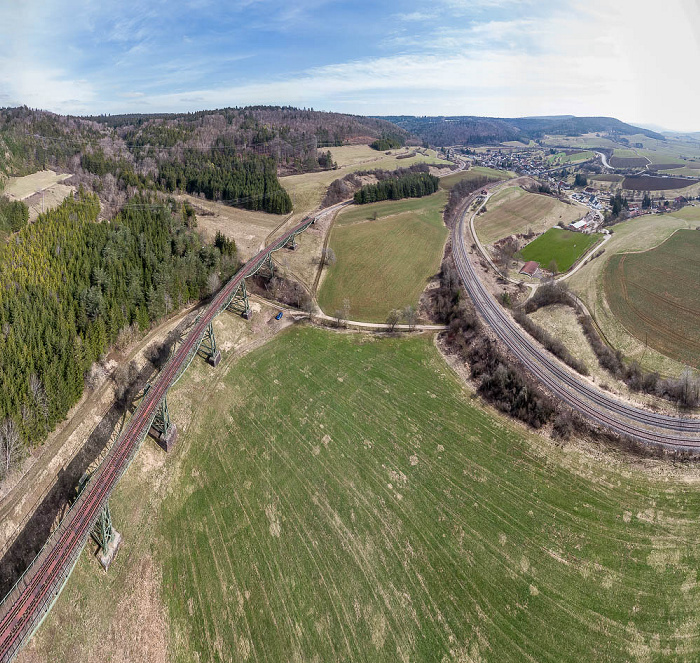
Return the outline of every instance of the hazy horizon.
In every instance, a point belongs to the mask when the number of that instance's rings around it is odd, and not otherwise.
[[[700,132],[695,106],[700,97],[693,83],[696,63],[700,60],[700,4],[689,0],[668,0],[660,24],[657,3],[591,1],[584,7],[568,2],[497,0],[437,0],[429,8],[414,0],[397,5],[359,0],[351,5],[331,0],[301,0],[292,6],[279,0],[239,0],[226,4],[209,0],[156,0],[146,5],[130,0],[113,7],[91,0],[77,0],[69,13],[58,0],[32,1],[0,8],[0,106],[25,105],[71,115],[179,112],[252,105],[284,105],[363,115],[464,115],[508,117],[565,115],[614,117],[631,124],[680,132]]]

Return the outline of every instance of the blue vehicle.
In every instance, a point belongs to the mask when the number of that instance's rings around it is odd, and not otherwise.
[[[283,312],[281,310],[275,317],[276,320],[280,320],[283,316]]]

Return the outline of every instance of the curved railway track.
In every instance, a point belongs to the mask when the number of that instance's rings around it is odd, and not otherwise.
[[[224,286],[197,320],[188,335],[172,356],[142,400],[126,427],[56,530],[52,534],[38,555],[0,605],[0,662],[5,663],[11,660],[42,622],[71,574],[79,555],[111,493],[133,458],[150,428],[160,403],[197,352],[209,324],[229,304],[244,280],[259,271],[272,254],[285,246],[288,241],[315,222],[315,218],[309,218],[296,225],[259,252]]]
[[[518,359],[550,392],[587,418],[618,433],[632,438],[640,442],[670,449],[696,452],[700,451],[700,419],[677,417],[651,411],[628,404],[606,393],[575,374],[538,345],[512,318],[484,287],[468,257],[464,242],[465,220],[469,212],[469,203],[452,232],[453,255],[461,279],[478,313],[492,329],[496,335]]]
[[[150,428],[160,403],[196,354],[209,324],[231,301],[244,279],[254,275],[274,253],[284,247],[291,238],[307,229],[316,219],[309,218],[296,225],[259,252],[226,284],[196,321],[190,332],[158,376],[125,428],[68,513],[15,586],[0,605],[0,663],[10,662],[42,622],[70,575],[98,517],[117,483],[128,467]],[[697,451],[700,447],[700,419],[678,418],[637,408],[616,399],[580,379],[533,342],[485,289],[469,260],[464,245],[464,223],[468,210],[468,205],[452,232],[453,253],[459,274],[478,312],[516,356],[549,390],[583,415],[602,425],[640,441],[670,448]],[[328,208],[317,215],[328,213]]]

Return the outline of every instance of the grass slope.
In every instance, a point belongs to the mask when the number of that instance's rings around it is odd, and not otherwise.
[[[602,257],[589,261],[568,280],[569,286],[580,297],[595,316],[596,320],[611,345],[622,350],[625,356],[638,362],[648,370],[657,371],[666,376],[678,376],[684,366],[675,360],[669,358],[649,347],[627,331],[610,309],[605,295],[603,283],[605,268],[609,259],[616,253],[646,251],[659,245],[678,229],[694,229],[697,225],[697,220],[692,217],[692,212],[699,213],[700,208],[687,207],[673,214],[645,215],[615,225],[612,237],[606,242],[605,251]]]
[[[495,181],[509,179],[515,177],[515,173],[508,171],[479,166],[475,166],[465,171],[462,171],[440,178],[440,188],[449,190],[457,183],[464,180],[473,180],[480,176],[487,176]]]
[[[700,232],[693,230],[679,230],[661,245],[643,253],[614,255],[607,263],[604,278],[605,294],[613,313],[630,333],[659,351],[684,363],[700,368],[700,240]]]
[[[697,624],[700,494],[693,485],[667,477],[652,480],[631,467],[609,468],[597,458],[581,458],[525,437],[472,404],[427,338],[377,340],[298,328],[236,365],[207,403],[201,418],[208,423],[196,432],[177,487],[165,504],[161,528],[164,562],[163,591],[174,633],[170,661],[325,661],[468,660],[521,661],[644,660],[664,653],[689,660],[698,655]]]
[[[428,338],[380,339],[298,327],[232,365],[227,342],[217,370],[197,359],[172,392],[171,411],[181,431],[177,447],[168,456],[147,440],[111,499],[113,517],[125,541],[108,575],[85,553],[58,602],[17,663],[66,663],[76,661],[396,661],[592,661],[697,660],[700,650],[696,627],[700,598],[696,569],[700,564],[700,472],[696,467],[624,461],[598,448],[593,455],[570,445],[561,449],[480,408],[446,367]],[[219,316],[216,333],[231,334],[232,316]]]
[[[569,223],[582,217],[585,209],[563,203],[553,197],[529,193],[518,187],[506,187],[494,195],[487,204],[487,212],[478,216],[475,222],[475,228],[478,236],[483,243],[490,244],[509,235],[524,233],[529,229],[536,233],[540,233],[561,221]]]
[[[413,200],[389,201],[360,206],[341,213],[330,237],[330,245],[337,257],[337,263],[329,268],[318,294],[319,305],[329,315],[342,308],[344,299],[349,297],[351,304],[351,318],[361,320],[379,322],[385,321],[389,310],[416,304],[430,277],[439,269],[444,244],[448,232],[443,223],[441,213],[447,199],[446,193],[439,192],[428,197]],[[358,222],[372,217],[376,212],[378,220]]]
[[[602,238],[601,234],[596,233],[588,234],[577,233],[559,228],[550,228],[548,231],[524,247],[521,252],[523,259],[527,261],[533,260],[539,263],[546,270],[553,259],[556,263],[558,271],[562,273],[568,271],[574,263]]]

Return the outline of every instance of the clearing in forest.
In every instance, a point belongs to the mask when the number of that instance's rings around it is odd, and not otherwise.
[[[577,261],[581,257],[601,240],[603,235],[599,233],[585,234],[558,228],[550,228],[548,231],[524,247],[521,252],[524,261],[537,261],[543,269],[548,269],[551,262],[555,260],[559,274],[569,270]]]
[[[375,322],[385,322],[389,310],[411,306],[417,307],[420,295],[433,275],[438,272],[448,231],[442,220],[442,212],[448,196],[443,190],[432,195],[418,199],[387,201],[349,208],[341,213],[331,235],[329,244],[336,256],[336,263],[328,268],[318,295],[319,305],[326,314],[333,315],[336,310],[342,310],[345,298],[350,300],[350,315],[352,319]]]
[[[486,205],[488,210],[475,219],[475,228],[479,239],[486,244],[491,244],[498,240],[514,234],[524,234],[529,230],[538,235],[561,221],[568,224],[582,217],[587,212],[584,208],[563,203],[554,197],[526,192],[521,187],[506,187],[490,198]]]
[[[640,253],[613,255],[607,264],[604,276],[605,296],[613,313],[630,334],[665,355],[700,369],[700,249],[700,232],[696,230],[680,230],[656,248]]]

